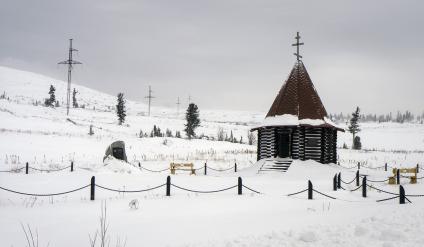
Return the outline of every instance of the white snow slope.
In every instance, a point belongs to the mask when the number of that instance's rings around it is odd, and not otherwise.
[[[26,161],[35,169],[55,169],[68,166],[73,160],[76,170],[71,173],[69,169],[48,173],[30,169],[29,174],[0,172],[0,246],[26,246],[26,239],[20,223],[28,225],[38,232],[40,246],[89,246],[89,234],[93,235],[98,230],[101,202],[106,204],[111,246],[117,246],[117,239],[126,240],[126,246],[366,246],[420,246],[424,238],[424,200],[419,197],[409,197],[413,204],[399,205],[397,199],[377,203],[376,200],[393,196],[368,188],[368,198],[361,197],[361,189],[351,192],[347,190],[357,188],[354,184],[342,184],[346,190],[332,191],[332,179],[335,173],[341,172],[344,181],[349,182],[354,177],[355,169],[346,169],[361,163],[361,174],[368,175],[370,180],[385,180],[391,173],[377,168],[387,163],[394,167],[412,167],[424,160],[424,126],[416,124],[386,124],[364,123],[360,134],[365,151],[339,150],[341,166],[320,164],[310,161],[295,161],[286,174],[257,174],[252,165],[256,160],[256,146],[196,139],[190,140],[175,138],[137,138],[140,130],[150,133],[154,125],[183,133],[184,124],[183,115],[177,116],[174,109],[154,108],[152,117],[145,116],[146,106],[142,103],[127,101],[128,117],[124,125],[118,126],[114,110],[116,97],[76,85],[79,103],[87,105],[85,109],[72,109],[68,118],[63,103],[56,109],[33,104],[46,98],[50,83],[56,86],[58,100],[65,101],[66,86],[64,82],[33,73],[0,67],[0,94],[6,93],[8,99],[0,99],[0,171],[23,167]],[[146,192],[130,193],[118,193],[96,187],[96,201],[89,201],[89,187],[70,194],[43,197],[22,195],[3,190],[4,188],[27,193],[58,193],[88,185],[92,176],[96,177],[96,184],[117,190],[138,190],[164,184],[170,171],[154,172],[137,168],[139,161],[144,168],[159,170],[169,167],[169,162],[193,162],[197,169],[195,177],[183,172],[171,176],[172,184],[185,188],[202,191],[217,190],[234,186],[239,176],[243,178],[243,184],[262,193],[256,194],[243,187],[243,195],[237,195],[237,187],[218,193],[194,193],[171,187],[171,197],[165,197],[165,187]],[[249,129],[263,121],[263,114],[237,111],[200,110],[202,125],[197,132],[215,138],[219,127],[228,134],[246,140]],[[104,166],[102,160],[105,149],[114,140],[125,140],[130,164],[113,161]],[[314,192],[314,200],[306,200],[305,192],[291,197],[285,195],[307,188],[307,180],[312,180],[315,189],[338,199],[333,200]],[[424,194],[424,179],[413,185],[408,183],[409,178],[401,178],[407,194]],[[399,191],[398,185],[368,182],[373,186],[395,193]],[[202,168],[206,161],[210,168],[226,169],[237,163],[238,171],[217,172],[209,168],[206,176]],[[340,133],[338,146],[351,143],[351,136],[347,133]],[[130,209],[128,205],[133,198],[139,201],[139,210]],[[88,135],[90,125],[94,125],[94,135]]]

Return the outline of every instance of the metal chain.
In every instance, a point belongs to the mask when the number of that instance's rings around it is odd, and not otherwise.
[[[373,186],[367,184],[367,187],[369,187],[378,191],[385,193],[399,196],[399,194],[391,192],[390,192],[383,190],[377,188]]]
[[[399,198],[399,196],[397,196],[393,197],[384,199],[378,200],[375,202],[380,202],[394,199]]]
[[[159,173],[170,169],[171,168],[167,168],[160,170],[153,170],[146,168],[142,166],[139,167],[150,172],[154,172]]]
[[[38,196],[42,197],[47,196],[54,196],[66,194],[78,191],[86,188],[90,186],[90,184],[87,185],[76,189],[74,189],[69,191],[57,193],[41,194],[30,193],[20,192],[13,190],[2,187],[0,187],[0,189],[10,192],[23,195],[34,196]]]
[[[332,199],[336,200],[338,198],[333,197],[318,191],[314,189],[312,190],[317,193]]]
[[[244,185],[242,185],[243,187],[253,192],[258,194],[262,194],[262,193],[256,190],[250,188]]]
[[[291,196],[295,195],[308,191],[308,189],[304,189],[304,190],[297,192],[288,194],[285,196]]]
[[[4,170],[0,171],[1,172],[5,172],[12,173],[20,171],[25,168],[25,166],[24,167],[8,170]]]
[[[69,166],[53,170],[41,169],[29,166],[29,170],[30,169],[42,172],[54,172],[61,171],[67,169],[71,167],[71,165],[69,165]]]
[[[105,190],[114,191],[112,192],[127,193],[131,193],[144,192],[153,190],[157,189],[166,185],[166,183],[164,184],[153,187],[145,189],[137,190],[119,190],[106,187],[96,184],[95,185],[95,186]]]
[[[346,184],[350,184],[354,182],[356,180],[356,176],[352,181],[348,182],[346,182],[341,179],[340,179],[342,183]]]
[[[225,169],[217,169],[209,167],[206,168],[209,169],[210,169],[214,171],[221,172],[227,171],[233,169],[234,169],[235,166],[232,166],[232,167]]]
[[[206,191],[201,191],[189,189],[182,187],[172,184],[170,185],[179,189],[191,192],[198,193],[213,193],[220,192],[232,189],[237,187],[238,185],[233,186],[226,188],[218,190]]]

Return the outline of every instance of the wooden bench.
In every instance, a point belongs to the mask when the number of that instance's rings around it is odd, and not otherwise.
[[[190,171],[190,175],[195,175],[195,171],[193,163],[171,163],[170,166],[171,174],[175,175],[175,173],[177,170],[182,171]]]
[[[399,172],[399,174],[406,173],[414,174],[407,177],[411,178],[410,179],[410,183],[412,184],[416,184],[417,182],[417,168],[394,168],[392,169],[393,175],[394,176],[389,177],[389,184],[395,184],[396,182],[396,177],[398,170]]]

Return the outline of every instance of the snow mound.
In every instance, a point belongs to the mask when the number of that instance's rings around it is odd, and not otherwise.
[[[104,172],[123,173],[135,173],[140,171],[139,169],[133,166],[133,165],[122,160],[117,159],[111,156],[108,156],[104,161],[104,165],[101,165],[95,168],[99,172]]]

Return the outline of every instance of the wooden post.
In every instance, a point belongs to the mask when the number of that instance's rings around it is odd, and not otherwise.
[[[337,188],[340,189],[341,189],[341,172],[339,172],[338,177]]]
[[[417,162],[416,169],[416,173],[419,173],[419,164]]]
[[[333,178],[333,191],[337,191],[337,174],[335,174]]]
[[[238,177],[238,195],[242,195],[242,178],[240,177]]]
[[[360,162],[358,162],[357,167],[358,165],[358,171],[360,168]]]
[[[237,163],[235,163],[234,168],[234,172],[237,172]]]
[[[75,171],[74,170],[74,164],[72,160],[71,162],[71,172]]]
[[[141,168],[141,164],[142,163],[138,162],[138,167]]]
[[[362,182],[362,195],[364,198],[367,197],[367,189],[366,191],[367,187],[367,180],[366,176],[364,176]]]
[[[397,184],[400,184],[400,169],[397,169],[396,172],[396,176]]]
[[[92,176],[90,186],[90,200],[94,201],[95,199],[95,176]]]
[[[399,188],[399,203],[401,204],[405,204],[405,191],[402,185],[400,185]]]
[[[385,163],[385,171],[387,171],[387,163]]]
[[[28,174],[29,170],[29,166],[28,162],[26,162],[25,171],[26,174]]]
[[[312,200],[313,198],[313,186],[311,181],[309,179],[308,182],[308,200]]]
[[[167,176],[166,187],[166,196],[170,196],[171,194],[170,195],[171,185],[171,177],[169,176]]]
[[[359,186],[360,182],[359,180],[360,180],[359,174],[359,170],[357,170],[356,175],[356,186]]]
[[[204,175],[207,175],[207,163],[205,163],[204,166]]]

